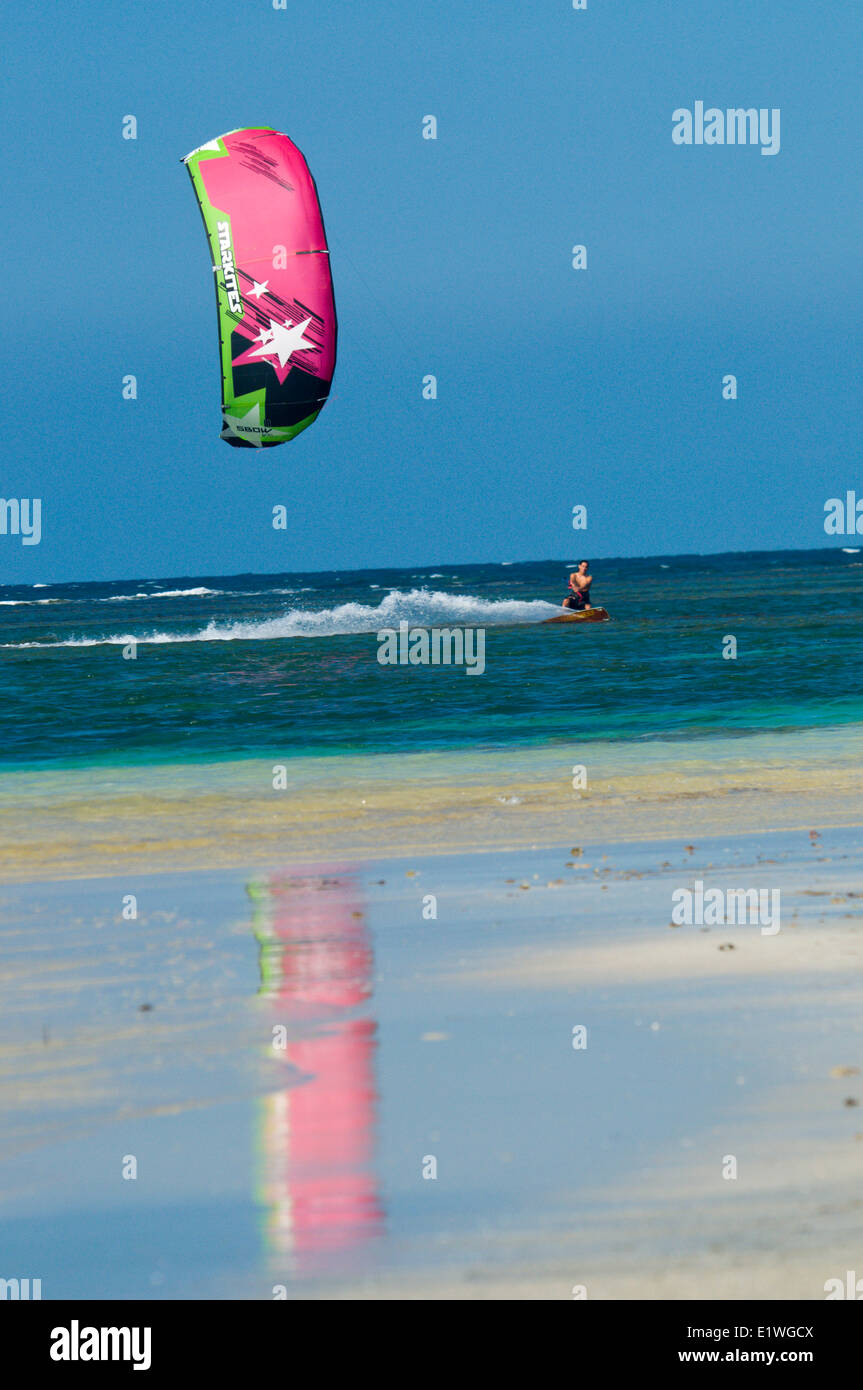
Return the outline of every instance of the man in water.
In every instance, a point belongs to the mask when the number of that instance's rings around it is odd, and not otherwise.
[[[563,608],[582,610],[590,609],[591,605],[589,601],[592,576],[588,574],[588,561],[582,560],[569,578],[569,586],[570,592],[563,601]]]

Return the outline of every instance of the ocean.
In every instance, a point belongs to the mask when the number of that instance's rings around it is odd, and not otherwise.
[[[485,751],[601,741],[683,740],[863,723],[863,560],[859,551],[832,550],[621,559],[594,562],[592,602],[610,610],[610,623],[542,628],[562,601],[572,560],[278,575],[180,576],[111,582],[0,587],[0,654],[5,698],[0,706],[0,764],[17,768],[219,761],[278,756]],[[404,621],[414,625],[478,625],[486,630],[485,671],[471,677],[463,666],[381,666],[375,633]],[[736,659],[722,656],[729,635],[737,639]],[[136,659],[123,657],[132,637],[138,642]]]

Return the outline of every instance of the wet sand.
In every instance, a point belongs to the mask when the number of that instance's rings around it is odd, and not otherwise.
[[[43,1280],[43,1297],[294,1298],[566,1298],[583,1285],[587,1298],[824,1298],[824,1282],[860,1265],[863,1149],[863,853],[856,829],[613,841],[594,836],[564,848],[357,860],[344,855],[271,870],[123,873],[7,885],[0,895],[0,1101],[6,1118],[0,1148],[0,1207],[9,1272]],[[775,936],[749,925],[670,927],[672,892],[699,879],[709,886],[779,888],[783,911]],[[586,1028],[586,1047],[572,1047],[576,1027]]]
[[[561,743],[559,747],[474,753],[313,757],[232,762],[7,772],[0,785],[0,879],[10,882],[227,867],[276,866],[313,859],[365,859],[563,845],[572,839],[631,841],[863,824],[859,769],[863,761],[863,732],[857,727],[631,745]],[[573,768],[584,767],[588,785],[573,788]]]

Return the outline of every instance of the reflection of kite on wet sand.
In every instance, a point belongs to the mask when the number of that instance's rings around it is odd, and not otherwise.
[[[383,1220],[373,1169],[376,1092],[374,1074],[375,1020],[353,1015],[371,998],[373,959],[368,931],[358,906],[360,889],[351,871],[279,873],[247,885],[254,906],[253,927],[260,946],[261,997],[271,1005],[272,1022],[284,1025],[289,1036],[298,1031],[306,1034],[275,1055],[303,1074],[304,1081],[262,1098],[260,1203],[267,1209],[267,1242],[274,1255],[292,1256],[298,1269],[323,1252],[348,1250],[377,1233]]]

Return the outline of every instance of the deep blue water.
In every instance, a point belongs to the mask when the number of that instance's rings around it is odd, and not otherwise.
[[[565,595],[568,562],[452,566],[344,573],[216,576],[0,588],[0,761],[8,766],[70,762],[195,760],[294,754],[505,747],[573,740],[674,738],[863,722],[863,555],[836,550],[612,560],[593,563],[593,602],[609,609],[611,623],[549,629],[538,624]],[[460,667],[381,666],[375,633],[400,621],[441,626],[478,625],[486,629],[485,672],[471,677]],[[737,637],[737,660],[722,659],[723,638]],[[129,637],[139,639],[136,660],[123,657]]]

